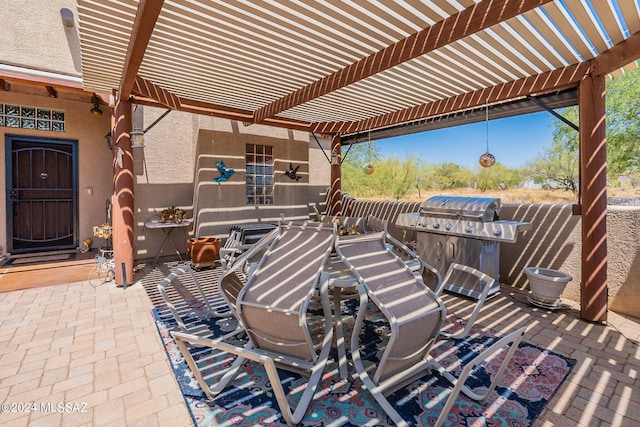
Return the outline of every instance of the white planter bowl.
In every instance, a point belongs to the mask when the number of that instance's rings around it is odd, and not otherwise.
[[[559,308],[561,303],[560,296],[564,290],[568,282],[572,281],[572,276],[566,273],[555,270],[537,267],[527,267],[523,270],[528,277],[531,293],[528,297],[529,302],[534,305],[549,309],[555,309]]]

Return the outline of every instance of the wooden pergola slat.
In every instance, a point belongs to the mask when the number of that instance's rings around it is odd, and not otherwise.
[[[416,58],[460,39],[547,3],[552,0],[507,0],[503,2],[497,2],[488,0],[483,1],[443,20],[355,63],[292,93],[256,111],[254,121],[260,122],[285,110],[321,96],[412,59]]]

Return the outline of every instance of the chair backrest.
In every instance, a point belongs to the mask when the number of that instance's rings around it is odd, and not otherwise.
[[[332,224],[280,225],[278,234],[238,295],[236,304],[237,314],[241,323],[256,347],[288,356],[314,362],[317,356],[307,327],[306,313],[310,299],[315,291],[325,264],[334,245],[335,239],[335,228]]]
[[[236,315],[236,306],[237,298],[247,279],[247,273],[251,268],[250,264],[254,263],[273,241],[280,230],[275,229],[260,240],[243,251],[231,251],[232,257],[228,258],[227,264],[223,262],[223,271],[217,282],[217,289],[229,307],[232,314]],[[233,231],[230,236],[227,242],[233,237],[237,242],[240,234],[238,231]],[[224,249],[221,247],[221,256],[222,258]]]
[[[366,218],[366,227],[369,232],[381,232],[388,233],[387,227],[389,222],[386,220],[380,219],[369,214]]]
[[[384,231],[338,241],[338,251],[360,283],[364,285],[369,296],[389,321],[391,330],[390,340],[386,346],[374,376],[374,381],[378,383],[405,371],[425,359],[445,320],[446,309],[439,297],[425,285],[421,278],[417,277],[403,261],[389,250],[386,244]]]

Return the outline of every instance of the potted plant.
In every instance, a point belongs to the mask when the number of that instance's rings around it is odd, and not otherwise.
[[[185,217],[186,212],[182,209],[178,208],[174,205],[173,206],[161,210],[156,212],[157,215],[162,222],[167,223],[171,222],[178,223],[182,223]]]
[[[95,226],[93,228],[93,235],[96,237],[103,239],[107,239],[111,238],[112,234],[112,226],[109,224],[101,224],[103,225]]]

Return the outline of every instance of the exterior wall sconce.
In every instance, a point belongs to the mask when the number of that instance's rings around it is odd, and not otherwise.
[[[335,148],[331,153],[331,165],[340,165],[341,161],[340,155]]]
[[[94,94],[93,93],[92,100],[93,104],[93,108],[90,110],[91,114],[97,117],[102,116],[102,110],[100,109],[98,99],[96,95]]]
[[[131,131],[130,135],[132,144],[132,148],[144,148],[144,133],[141,129],[135,129]]]

